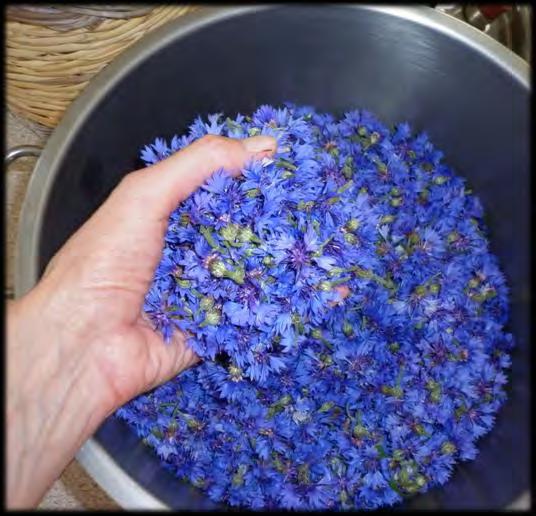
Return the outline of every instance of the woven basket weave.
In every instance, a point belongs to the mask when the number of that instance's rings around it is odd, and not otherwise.
[[[197,7],[182,5],[159,6],[81,5],[33,6],[19,5],[7,7],[6,36],[6,69],[7,103],[11,110],[49,129],[54,128],[71,102],[85,87],[91,78],[119,54],[151,30],[172,19],[183,15]]]

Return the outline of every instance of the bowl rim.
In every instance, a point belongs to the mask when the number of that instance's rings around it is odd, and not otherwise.
[[[18,261],[15,272],[15,297],[20,297],[34,286],[38,279],[38,250],[44,212],[58,167],[73,138],[97,105],[117,84],[137,66],[159,50],[167,46],[177,39],[217,22],[250,13],[282,7],[278,6],[257,5],[242,7],[203,7],[168,22],[142,38],[116,58],[92,79],[80,96],[70,105],[61,121],[48,140],[30,179],[21,211],[18,235],[17,250]],[[529,64],[509,49],[474,27],[449,15],[427,6],[372,6],[355,4],[343,6],[347,8],[371,10],[429,27],[466,44],[485,56],[507,72],[527,90],[531,89]],[[127,474],[94,438],[89,438],[78,451],[76,458],[93,479],[124,509],[170,509]],[[521,503],[527,504],[528,491],[509,506],[513,508]]]

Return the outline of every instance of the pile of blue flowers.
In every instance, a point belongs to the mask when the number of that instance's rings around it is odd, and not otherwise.
[[[196,119],[186,136],[157,141],[143,150],[142,159],[149,166],[208,133],[240,138],[264,133],[278,139],[275,157],[249,163],[235,180],[221,170],[171,214],[162,257],[144,306],[155,327],[168,339],[177,328],[188,337],[188,343],[204,361],[164,385],[128,403],[116,412],[157,452],[166,468],[206,492],[212,500],[252,508],[337,509],[387,506],[449,480],[456,462],[476,458],[475,441],[493,427],[495,413],[504,401],[512,336],[503,330],[508,317],[507,287],[495,257],[489,252],[480,201],[452,171],[424,133],[413,137],[406,122],[388,129],[368,111],[350,111],[341,118],[289,104],[279,109],[264,105],[251,115],[232,119],[217,115]]]

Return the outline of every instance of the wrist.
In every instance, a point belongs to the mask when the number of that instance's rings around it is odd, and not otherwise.
[[[41,293],[32,291],[20,300],[9,302],[7,306],[7,430],[8,504],[12,507],[27,507],[35,505],[53,481],[58,477],[82,444],[96,429],[109,411],[99,398],[95,368],[88,366],[85,362],[85,356],[88,352],[84,342],[71,342],[69,332],[58,326],[57,321],[39,301]]]

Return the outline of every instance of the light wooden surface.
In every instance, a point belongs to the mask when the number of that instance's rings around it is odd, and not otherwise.
[[[77,462],[73,461],[65,470],[61,476],[52,486],[40,504],[38,508],[50,510],[118,510],[118,506],[89,476]],[[8,296],[13,293],[14,283],[14,269],[16,262],[16,243],[20,210],[35,160],[26,157],[14,163],[5,173],[6,197],[4,207],[6,211],[6,288]],[[47,137],[34,126],[8,111],[5,120],[6,148],[22,144],[44,144]]]

